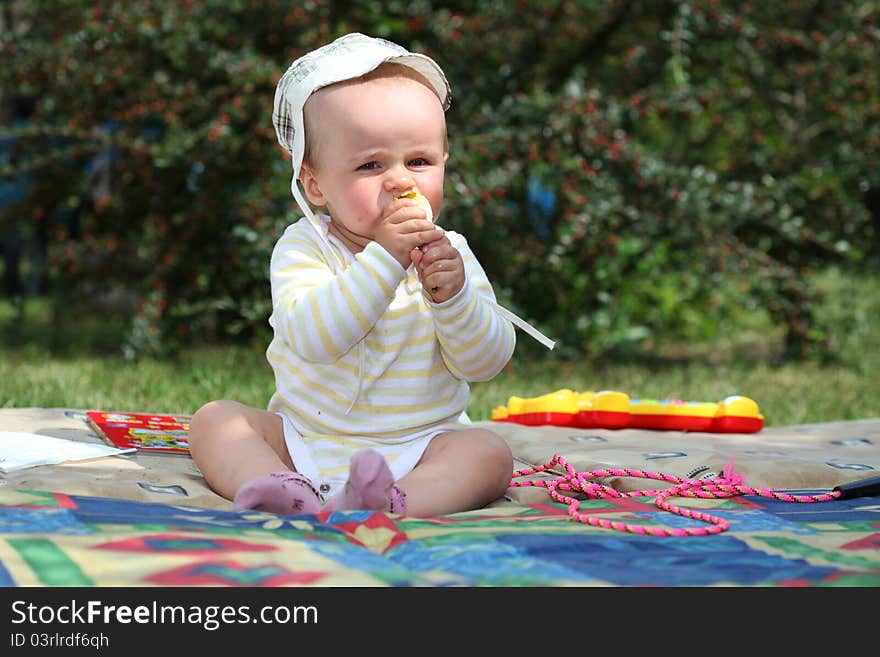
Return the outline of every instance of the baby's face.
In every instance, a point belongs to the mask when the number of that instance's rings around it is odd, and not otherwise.
[[[382,78],[335,85],[318,91],[307,102],[306,111],[310,113],[313,182],[306,184],[306,193],[315,205],[326,206],[333,221],[343,224],[349,231],[372,240],[374,228],[382,220],[386,206],[395,197],[415,187],[429,200],[436,218],[442,206],[445,165],[447,159],[444,112],[436,95],[420,82],[404,77]]]

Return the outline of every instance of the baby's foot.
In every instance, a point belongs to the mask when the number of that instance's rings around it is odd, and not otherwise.
[[[321,502],[317,491],[309,479],[299,473],[290,471],[283,471],[254,479],[242,485],[237,492],[233,501],[233,510],[242,510],[251,509],[286,515],[316,514],[321,510]]]
[[[343,490],[328,501],[323,507],[323,511],[352,510],[361,510],[366,509],[388,511],[401,514],[405,513],[405,494],[394,482],[393,476],[383,456],[377,451],[370,449],[363,449],[352,456],[348,479]]]

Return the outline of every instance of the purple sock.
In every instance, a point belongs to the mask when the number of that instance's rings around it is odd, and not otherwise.
[[[283,471],[248,481],[239,488],[233,500],[233,510],[251,509],[286,515],[316,514],[321,510],[321,503],[318,493],[311,481],[300,473],[289,471]]]
[[[322,511],[353,510],[380,510],[405,515],[406,505],[406,497],[404,492],[395,482],[392,474],[383,456],[377,451],[370,449],[363,449],[352,456],[348,479],[342,491],[337,494],[324,505]]]

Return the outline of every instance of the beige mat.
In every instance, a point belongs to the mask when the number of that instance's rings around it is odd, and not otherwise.
[[[862,420],[783,427],[768,427],[755,434],[723,434],[627,429],[615,430],[525,426],[511,423],[483,422],[476,424],[493,429],[507,440],[514,454],[516,469],[543,464],[559,453],[579,471],[601,468],[628,468],[662,472],[681,477],[706,477],[718,473],[734,458],[735,471],[744,475],[746,485],[790,489],[827,489],[839,484],[874,476],[880,471],[880,417]],[[19,470],[0,476],[0,485],[19,490],[35,490],[222,509],[231,509],[230,503],[210,490],[191,459],[185,456],[137,453]],[[102,443],[86,423],[83,409],[11,408],[0,410],[0,431],[20,431],[86,442]],[[544,489],[515,488],[497,504],[545,502],[548,498]],[[619,490],[662,487],[655,481],[629,478],[604,480]]]

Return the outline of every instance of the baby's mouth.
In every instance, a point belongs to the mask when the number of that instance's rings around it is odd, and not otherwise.
[[[395,196],[394,199],[405,198],[414,199],[420,204],[425,211],[427,220],[433,222],[433,211],[429,201],[417,189],[413,188]]]

